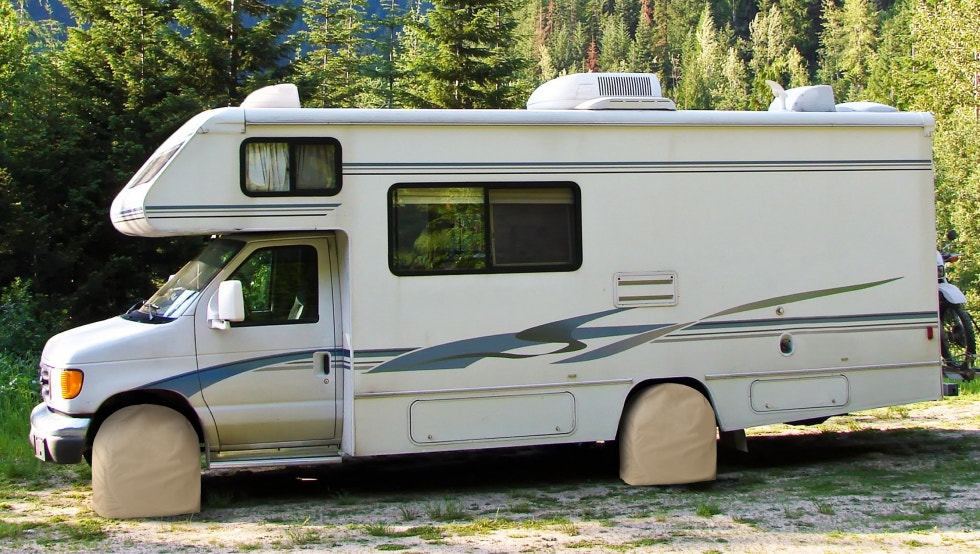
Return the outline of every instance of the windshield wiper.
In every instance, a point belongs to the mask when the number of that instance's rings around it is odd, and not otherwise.
[[[154,319],[154,313],[160,310],[159,306],[146,300],[140,300],[128,309],[125,313],[128,315],[138,311],[145,306],[149,309],[146,312],[149,321]]]

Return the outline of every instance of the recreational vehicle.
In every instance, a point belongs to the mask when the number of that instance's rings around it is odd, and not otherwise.
[[[682,111],[662,95],[656,76],[643,74],[568,75],[541,86],[522,110],[301,109],[294,86],[281,85],[256,92],[241,105],[201,112],[167,139],[122,190],[111,206],[111,221],[121,233],[137,236],[213,235],[213,241],[136,310],[57,335],[46,344],[41,363],[43,402],[32,412],[30,440],[39,459],[71,464],[89,458],[107,419],[124,407],[162,405],[188,423],[207,468],[329,463],[352,457],[620,440],[623,479],[638,485],[713,480],[718,436],[740,438],[745,428],[785,422],[810,422],[853,411],[941,398],[941,372],[936,290],[931,116],[868,104],[836,106],[821,86],[781,91],[769,112]],[[155,442],[154,428],[146,427],[138,440]]]

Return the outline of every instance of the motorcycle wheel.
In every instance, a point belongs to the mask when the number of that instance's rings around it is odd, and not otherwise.
[[[974,363],[976,356],[976,339],[972,319],[962,304],[951,304],[943,307],[941,314],[941,323],[942,329],[941,344],[943,363],[945,371],[957,373],[968,381],[973,379],[975,374]]]

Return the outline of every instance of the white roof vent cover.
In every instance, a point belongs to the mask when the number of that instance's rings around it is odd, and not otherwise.
[[[241,104],[243,108],[300,108],[300,101],[297,87],[294,84],[284,83],[282,84],[267,86],[259,89],[249,94]]]
[[[563,76],[542,84],[531,94],[526,107],[531,110],[590,109],[616,109],[675,110],[676,106],[673,101],[663,98],[659,81],[656,75],[643,73],[583,73]]]

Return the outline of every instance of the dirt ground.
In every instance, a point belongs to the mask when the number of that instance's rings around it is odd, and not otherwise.
[[[801,552],[980,552],[980,534],[975,523],[980,511],[980,398],[971,396],[834,418],[821,426],[801,428],[781,426],[759,429],[749,434],[749,455],[721,454],[717,482],[676,487],[629,487],[618,479],[616,444],[567,446],[367,460],[324,467],[205,473],[203,480],[203,510],[200,514],[155,519],[105,520],[92,513],[89,482],[65,483],[0,499],[0,552],[127,552],[151,554],[170,552],[361,552],[391,551],[453,553],[542,552]]]

